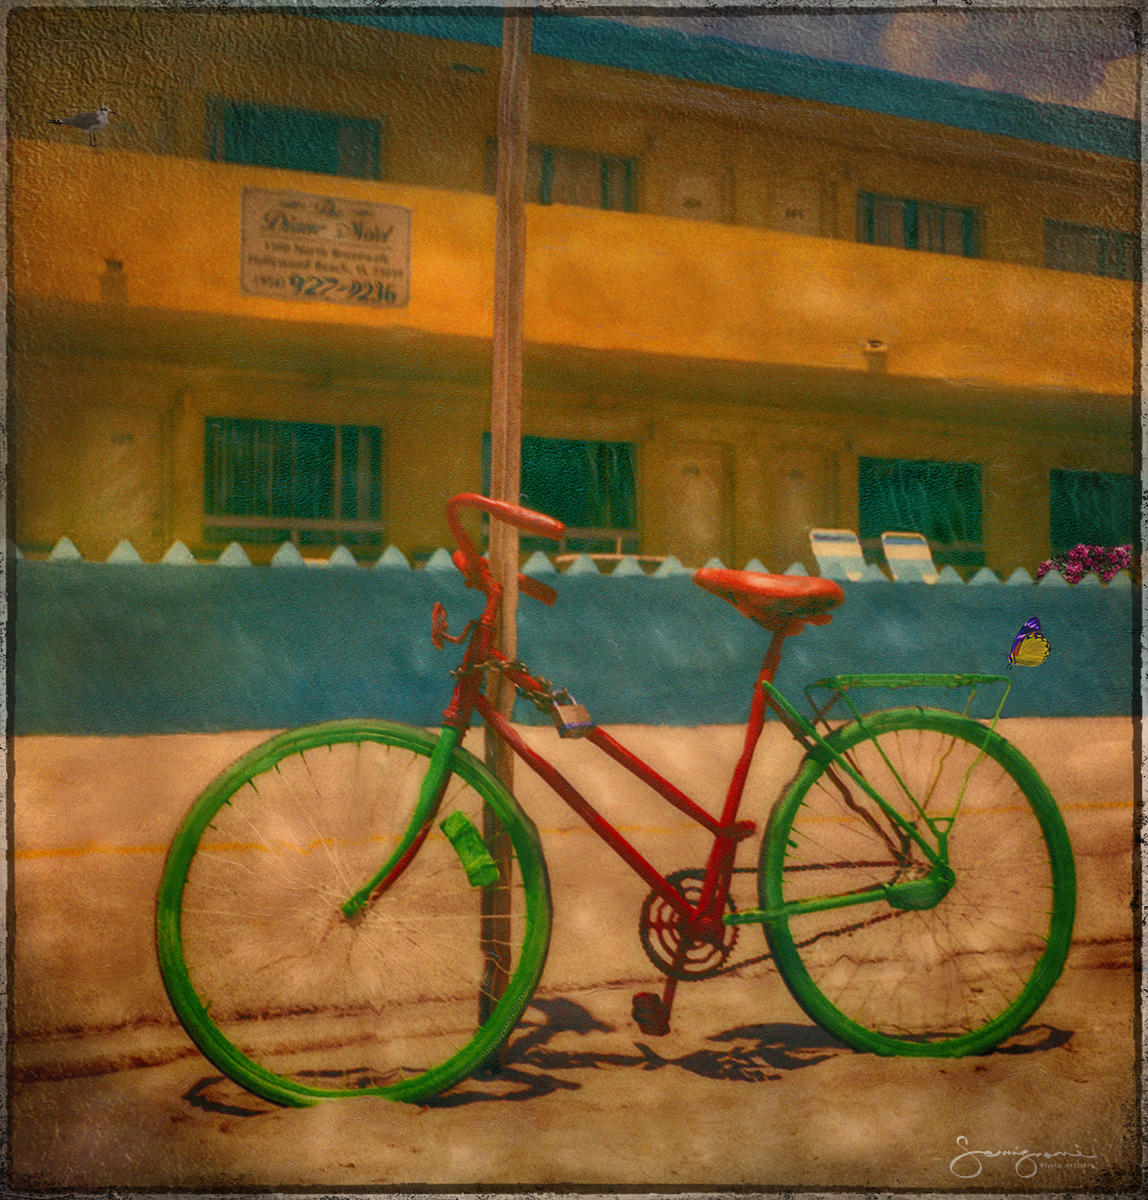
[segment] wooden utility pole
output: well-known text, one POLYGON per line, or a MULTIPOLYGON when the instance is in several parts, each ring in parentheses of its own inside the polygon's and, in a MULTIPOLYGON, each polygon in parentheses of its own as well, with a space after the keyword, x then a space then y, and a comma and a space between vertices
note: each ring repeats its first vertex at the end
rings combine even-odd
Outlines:
MULTIPOLYGON (((491 429, 491 497, 518 504, 521 490, 521 428, 524 284, 525 280, 525 184, 528 149, 528 71, 532 37, 532 12, 506 10, 503 17, 502 52, 498 108, 491 429)), ((499 886, 483 889, 483 949, 487 964, 479 1017, 484 1021, 491 1005, 504 991, 510 967, 510 890, 499 886)), ((501 621, 496 644, 511 658, 516 655, 519 539, 518 530, 492 518, 489 523, 489 553, 492 575, 503 588, 501 621)), ((513 754, 488 726, 485 731, 485 759, 509 791, 513 782, 513 754)), ((487 810, 484 816, 484 837, 505 881, 511 862, 508 840, 494 814, 487 810)), ((488 673, 488 693, 496 710, 509 718, 514 704, 514 690, 498 672, 488 673)))
MULTIPOLYGON (((507 10, 503 18, 502 57, 498 108, 495 261, 492 366, 491 451, 491 496, 518 504, 521 481, 521 431, 524 285, 525 281, 525 183, 528 152, 528 72, 532 33, 532 13, 507 10)), ((492 572, 503 588, 501 648, 512 657, 516 650, 516 622, 518 558, 518 531, 504 523, 491 520, 489 549, 492 572)))

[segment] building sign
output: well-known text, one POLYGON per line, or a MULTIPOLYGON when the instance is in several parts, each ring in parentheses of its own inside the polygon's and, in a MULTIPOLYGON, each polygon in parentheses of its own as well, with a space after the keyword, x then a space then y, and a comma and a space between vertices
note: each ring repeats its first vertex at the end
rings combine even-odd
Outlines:
POLYGON ((409 302, 411 210, 389 205, 295 192, 245 188, 243 192, 240 285, 243 293, 287 300, 338 302, 365 307, 405 307, 409 302))

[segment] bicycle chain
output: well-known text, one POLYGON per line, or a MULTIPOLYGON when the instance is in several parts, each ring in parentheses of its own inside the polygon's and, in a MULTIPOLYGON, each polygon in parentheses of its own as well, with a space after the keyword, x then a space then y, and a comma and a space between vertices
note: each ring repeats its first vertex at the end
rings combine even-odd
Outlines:
MULTIPOLYGON (((891 918, 908 915, 907 911, 893 910, 852 924, 821 932, 800 942, 795 942, 795 947, 799 949, 829 937, 842 936, 863 928, 880 923, 891 918)), ((749 966, 772 960, 774 957, 770 951, 763 954, 714 969, 708 977, 714 977, 730 973, 749 966)), ((735 874, 757 874, 759 869, 751 867, 734 868, 735 874)))
MULTIPOLYGON (((564 688, 557 688, 548 680, 540 676, 533 676, 542 687, 537 690, 515 683, 516 693, 536 706, 540 711, 549 714, 557 701, 557 695, 568 694, 564 688)), ((517 659, 504 660, 500 659, 491 659, 454 668, 450 673, 457 678, 492 670, 505 675, 512 671, 530 674, 524 662, 517 659)))
MULTIPOLYGON (((565 693, 567 689, 557 688, 545 677, 533 676, 542 687, 537 690, 515 683, 515 692, 549 715, 557 701, 556 692, 565 693)), ((529 673, 524 663, 517 659, 490 659, 455 668, 449 673, 457 677, 493 670, 503 674, 513 671, 529 673)), ((798 949, 827 937, 842 936, 894 917, 906 915, 904 911, 892 911, 836 929, 824 931, 804 941, 794 944, 798 949)), ((712 967, 702 978, 711 978, 772 960, 774 956, 770 951, 761 955, 724 966, 712 967)), ((759 868, 744 867, 733 869, 735 874, 756 874, 759 868)))

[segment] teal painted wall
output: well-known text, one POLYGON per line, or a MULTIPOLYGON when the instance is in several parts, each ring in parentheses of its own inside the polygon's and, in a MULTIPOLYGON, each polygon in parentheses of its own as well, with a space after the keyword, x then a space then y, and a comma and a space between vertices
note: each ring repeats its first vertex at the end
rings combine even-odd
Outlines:
MULTIPOLYGON (((439 653, 429 641, 432 602, 442 600, 456 630, 477 611, 477 597, 452 570, 269 568, 21 562, 16 571, 14 639, 14 710, 16 734, 138 734, 275 728, 350 716, 377 716, 434 726, 447 701, 458 648, 439 653)), ((844 584, 846 599, 829 627, 810 627, 788 643, 777 686, 797 703, 804 683, 838 672, 903 671, 1002 673, 1012 638, 1022 621, 1039 615, 1054 650, 1041 668, 1016 668, 1005 715, 1059 717, 1128 715, 1134 710, 1133 590, 1125 586, 844 584)), ((519 653, 537 673, 568 687, 600 723, 692 725, 743 721, 768 635, 693 583, 689 576, 615 578, 577 574, 557 577, 558 603, 552 610, 524 597, 520 605, 519 653)), ((542 719, 520 702, 519 720, 542 719)), ((884 692, 881 707, 906 700, 884 692)))

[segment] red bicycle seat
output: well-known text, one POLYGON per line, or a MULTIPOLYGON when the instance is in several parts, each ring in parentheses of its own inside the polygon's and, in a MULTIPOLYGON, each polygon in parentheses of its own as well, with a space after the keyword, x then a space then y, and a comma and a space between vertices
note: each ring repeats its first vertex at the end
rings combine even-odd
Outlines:
POLYGON ((843 602, 844 594, 837 582, 821 577, 777 575, 720 568, 702 568, 695 573, 694 579, 697 584, 730 603, 741 613, 773 632, 799 633, 804 622, 821 625, 831 622, 832 614, 828 611, 843 602))

